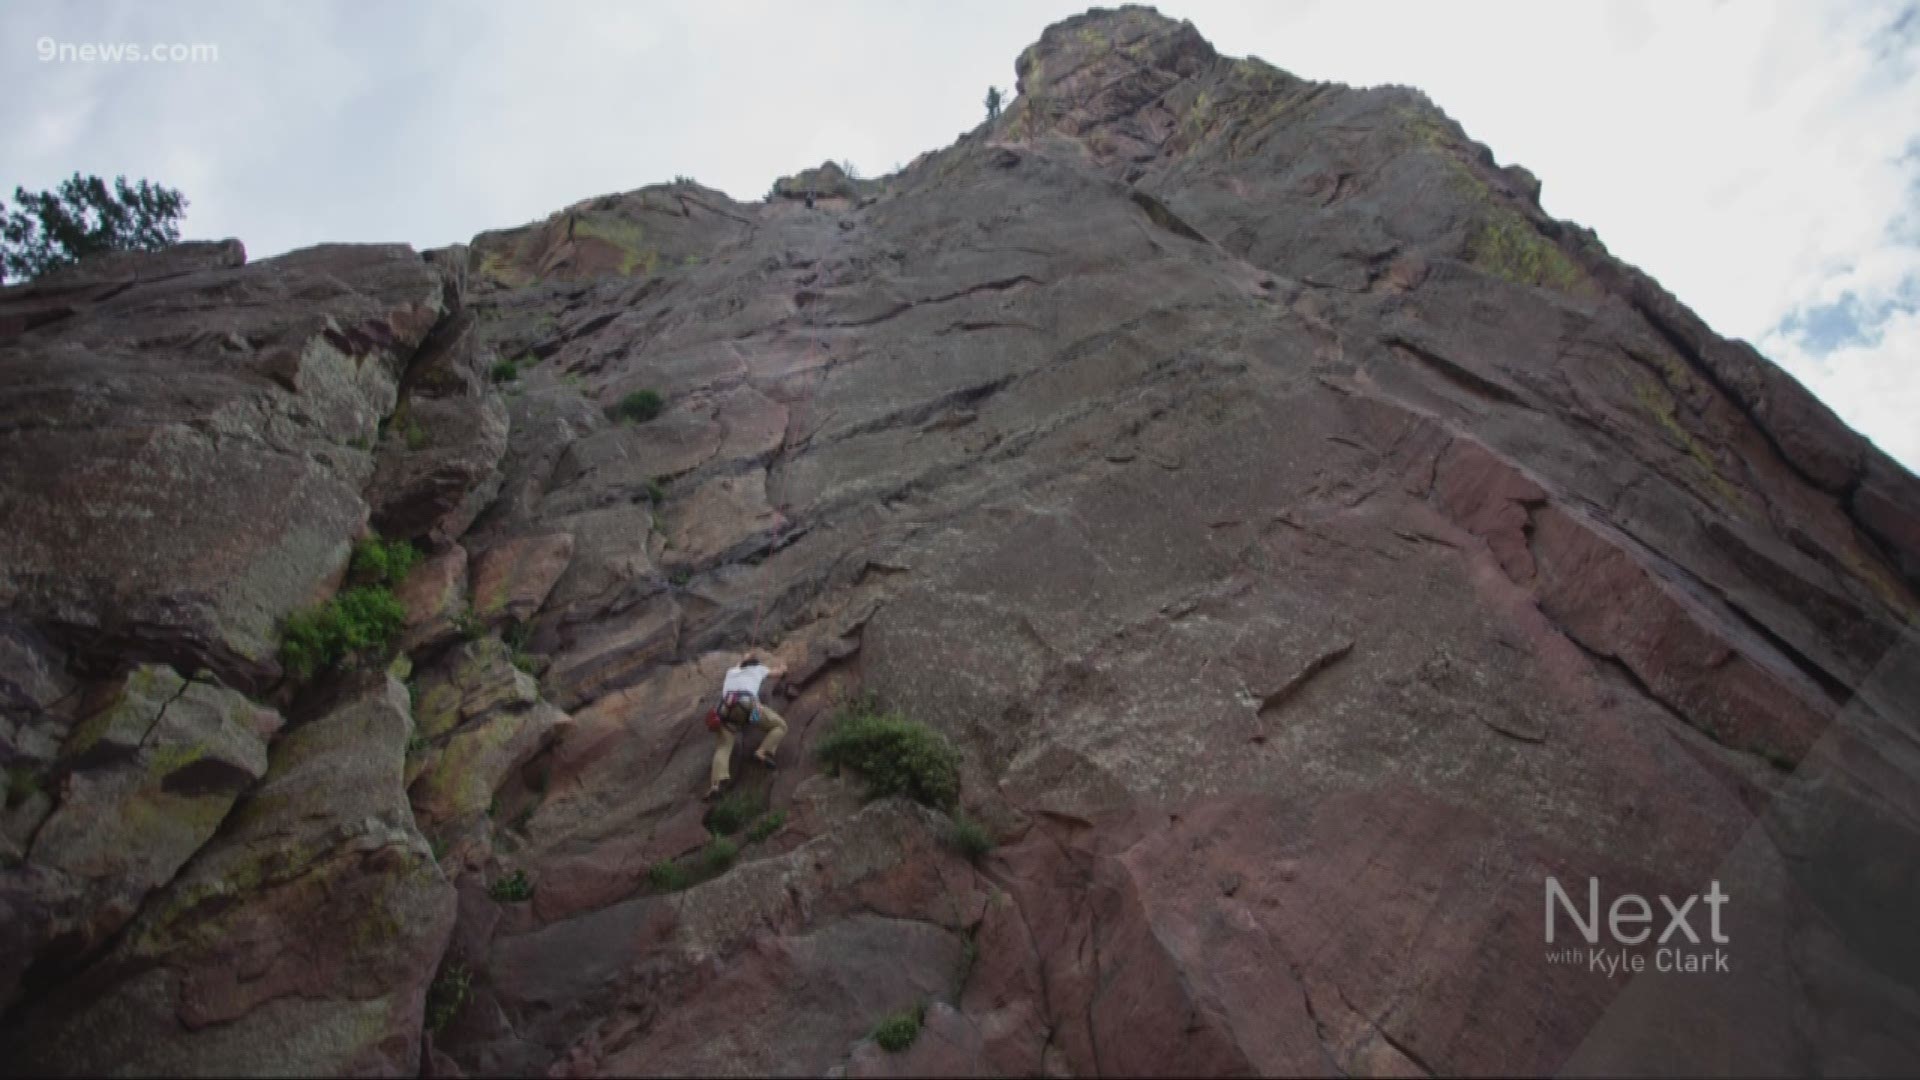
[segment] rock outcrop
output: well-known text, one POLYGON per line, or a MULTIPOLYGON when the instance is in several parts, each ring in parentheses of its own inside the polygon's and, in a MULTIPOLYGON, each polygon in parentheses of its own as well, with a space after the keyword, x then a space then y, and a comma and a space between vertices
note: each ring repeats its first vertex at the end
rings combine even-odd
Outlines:
POLYGON ((1193 27, 1132 6, 1060 22, 1017 59, 1018 91, 998 119, 876 181, 821 166, 746 204, 688 180, 595 199, 448 250, 330 246, 248 264, 233 243, 125 258, 0 294, 0 755, 7 765, 0 893, 0 1059, 30 1072, 971 1075, 1913 1072, 1920 1059, 1920 650, 1920 484, 1745 343, 1726 341, 1584 229, 1546 216, 1532 174, 1495 159, 1415 90, 1330 86, 1216 52, 1193 27), (810 755, 836 707, 869 693, 942 733, 961 754, 961 808, 999 841, 977 862, 954 850, 947 816, 822 771, 810 755), (787 663, 783 768, 742 778, 776 815, 718 845, 699 801, 713 744, 699 723, 724 670, 748 647, 787 663), (275 651, 288 619, 357 582, 349 551, 374 532, 424 556, 395 589, 397 649, 296 678, 275 651), (1644 895, 1655 942, 1580 938, 1590 879, 1599 905, 1644 895), (896 1054, 873 1037, 889 1014, 918 1016, 919 1038, 896 1054), (1660 949, 1728 962, 1726 973, 1660 968, 1660 949), (1570 896, 1548 945, 1549 878, 1570 896))

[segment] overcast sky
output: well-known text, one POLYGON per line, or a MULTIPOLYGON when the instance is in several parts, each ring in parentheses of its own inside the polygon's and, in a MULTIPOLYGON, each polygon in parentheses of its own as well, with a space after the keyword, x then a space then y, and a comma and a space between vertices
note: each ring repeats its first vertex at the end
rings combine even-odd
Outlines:
MULTIPOLYGON (((1085 6, 1056 0, 808 0, 804 3, 651 2, 167 3, 10 0, 0 10, 0 189, 49 187, 73 171, 151 177, 188 194, 187 236, 241 238, 254 258, 325 240, 402 241, 429 248, 538 218, 581 198, 689 175, 743 200, 761 197, 774 177, 831 158, 882 174, 978 122, 987 85, 1012 86, 1014 57, 1048 24, 1085 6), (216 46, 217 60, 179 63, 41 61, 43 48, 92 42, 216 46)), ((1721 332, 1753 341, 1892 454, 1920 469, 1920 16, 1911 0, 1814 3, 1564 0, 1545 3, 1167 0, 1159 10, 1189 20, 1226 55, 1256 55, 1298 75, 1359 85, 1417 85, 1505 163, 1520 162, 1542 179, 1548 212, 1593 227, 1615 254, 1646 269, 1721 332)))

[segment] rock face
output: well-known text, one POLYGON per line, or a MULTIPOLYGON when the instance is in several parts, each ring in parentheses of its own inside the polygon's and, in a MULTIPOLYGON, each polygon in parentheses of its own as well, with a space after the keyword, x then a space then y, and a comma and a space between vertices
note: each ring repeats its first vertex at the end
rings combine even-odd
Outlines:
MULTIPOLYGON (((329 246, 245 266, 134 281, 37 330, 0 342, 0 366, 8 391, 0 403, 0 513, 10 524, 0 541, 0 605, 73 648, 76 665, 146 659, 213 673, 242 688, 261 689, 275 677, 276 619, 314 596, 347 559, 347 540, 368 518, 362 491, 374 462, 375 429, 394 408, 401 370, 443 311, 445 285, 434 269, 406 248, 329 246)), ((48 286, 26 285, 0 295, 0 319, 12 305, 31 305, 48 286)))
POLYGON ((1017 59, 1018 91, 997 120, 877 181, 810 169, 751 205, 687 181, 602 197, 441 252, 334 246, 244 265, 235 245, 158 254, 0 293, 0 753, 8 764, 0 896, 0 1057, 39 1072, 955 1075, 1911 1072, 1920 1066, 1920 599, 1920 484, 1749 347, 1723 339, 1589 232, 1543 214, 1532 174, 1500 165, 1416 91, 1323 85, 1215 52, 1193 27, 1132 6, 1058 23, 1017 59), (820 772, 809 754, 838 703, 868 692, 945 734, 962 754, 962 807, 1000 842, 976 863, 946 845, 945 816, 820 772), (341 586, 351 542, 369 531, 412 541, 426 558, 395 591, 405 617, 392 676, 367 657, 296 684, 274 659, 282 621, 341 586), (717 850, 699 801, 713 744, 699 723, 724 670, 748 647, 789 665, 782 769, 740 775, 781 817, 717 850), (907 1051, 882 1048, 875 1025, 903 1011, 923 1018, 907 1051), (1632 893, 1650 917, 1616 941, 1606 911, 1632 893))
POLYGON ((399 1074, 415 1070, 427 980, 453 926, 454 894, 415 825, 400 779, 408 728, 405 688, 384 676, 348 690, 342 701, 276 740, 268 774, 219 834, 141 915, 113 953, 26 1015, 19 1058, 30 1070, 84 1075, 264 1072, 399 1074))

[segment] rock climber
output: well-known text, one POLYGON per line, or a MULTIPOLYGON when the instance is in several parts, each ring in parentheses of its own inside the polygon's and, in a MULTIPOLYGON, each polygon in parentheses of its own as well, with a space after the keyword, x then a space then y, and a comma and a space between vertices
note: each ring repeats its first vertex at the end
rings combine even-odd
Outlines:
POLYGON ((762 687, 768 678, 779 679, 787 673, 784 665, 769 667, 750 653, 724 675, 720 700, 708 714, 707 725, 715 734, 717 743, 712 762, 708 800, 718 795, 730 783, 730 763, 736 735, 744 733, 748 727, 765 727, 765 734, 753 757, 769 769, 775 768, 775 754, 787 730, 787 721, 762 701, 762 687))
POLYGON ((812 210, 815 206, 815 191, 810 187, 807 191, 805 197, 805 205, 807 209, 812 210))

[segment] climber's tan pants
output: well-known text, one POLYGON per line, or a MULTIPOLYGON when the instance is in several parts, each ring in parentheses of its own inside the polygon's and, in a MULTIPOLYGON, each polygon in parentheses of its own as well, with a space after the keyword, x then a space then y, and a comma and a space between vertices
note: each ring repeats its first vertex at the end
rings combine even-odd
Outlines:
MULTIPOLYGON (((777 750, 787 731, 787 723, 778 713, 763 703, 758 706, 761 722, 756 726, 766 731, 757 753, 771 757, 777 750)), ((723 724, 717 733, 717 744, 712 761, 710 786, 717 785, 730 779, 730 761, 735 742, 735 733, 731 727, 723 724)))

